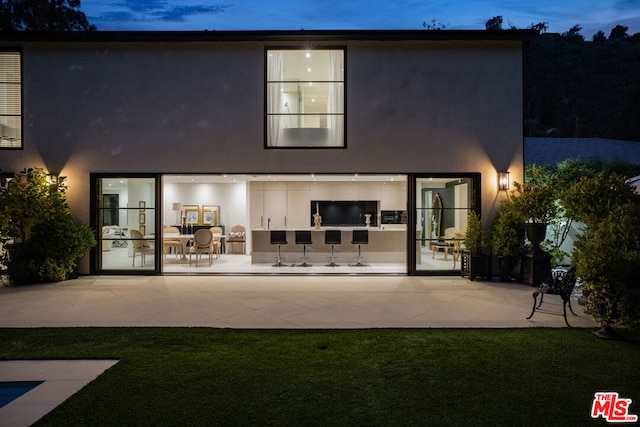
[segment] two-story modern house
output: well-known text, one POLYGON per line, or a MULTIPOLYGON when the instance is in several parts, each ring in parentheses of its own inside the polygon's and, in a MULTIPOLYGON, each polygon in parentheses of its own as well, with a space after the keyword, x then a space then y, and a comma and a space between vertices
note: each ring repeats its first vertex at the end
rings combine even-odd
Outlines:
POLYGON ((507 172, 518 181, 523 173, 523 44, 536 33, 528 30, 500 31, 439 31, 272 31, 1 33, 0 40, 0 171, 16 172, 29 167, 43 167, 52 175, 67 176, 69 202, 73 217, 94 227, 99 244, 81 265, 81 272, 94 274, 233 273, 344 273, 447 274, 460 270, 459 255, 470 209, 479 212, 487 225, 499 204, 498 172, 507 172), (210 242, 198 251, 198 230, 213 228, 210 242))

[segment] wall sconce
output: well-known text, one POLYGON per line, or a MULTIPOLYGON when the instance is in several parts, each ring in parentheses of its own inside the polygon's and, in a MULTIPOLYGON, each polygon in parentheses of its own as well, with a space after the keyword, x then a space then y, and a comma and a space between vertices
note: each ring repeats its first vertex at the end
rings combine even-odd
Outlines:
POLYGON ((58 174, 46 174, 46 180, 49 185, 56 185, 58 182, 58 178, 59 178, 58 174))
POLYGON ((510 172, 506 171, 501 171, 499 172, 498 173, 498 190, 501 191, 505 191, 509 190, 510 183, 509 178, 509 176, 510 172))

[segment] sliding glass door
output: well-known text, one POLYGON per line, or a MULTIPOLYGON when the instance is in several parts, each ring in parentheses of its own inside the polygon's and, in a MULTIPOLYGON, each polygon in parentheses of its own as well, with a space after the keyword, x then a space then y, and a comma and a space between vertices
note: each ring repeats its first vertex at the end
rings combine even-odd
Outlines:
POLYGON ((137 175, 92 174, 91 180, 93 199, 91 203, 92 210, 91 221, 96 233, 98 244, 92 258, 92 272, 98 273, 155 274, 159 272, 159 246, 156 239, 158 215, 156 207, 158 199, 158 176, 137 175))
POLYGON ((415 251, 413 270, 414 274, 460 274, 460 255, 464 247, 463 241, 467 227, 467 220, 469 211, 479 206, 479 174, 469 174, 451 175, 435 174, 424 176, 416 176, 414 183, 414 215, 415 231, 414 235, 415 251))

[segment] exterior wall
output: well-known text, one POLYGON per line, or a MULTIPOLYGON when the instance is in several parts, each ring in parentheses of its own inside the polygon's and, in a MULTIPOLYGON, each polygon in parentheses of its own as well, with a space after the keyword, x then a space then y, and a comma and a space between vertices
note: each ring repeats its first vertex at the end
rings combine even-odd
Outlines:
MULTIPOLYGON (((26 167, 40 166, 68 177, 68 199, 76 219, 89 222, 89 172, 234 173, 312 172, 319 173, 357 173, 481 172, 483 218, 488 222, 499 202, 496 170, 511 170, 511 180, 522 180, 523 163, 521 41, 386 41, 329 42, 330 46, 346 46, 346 109, 347 149, 264 149, 264 49, 270 42, 250 41, 162 43, 104 42, 81 43, 23 42, 24 150, 0 152, 0 170, 16 172, 26 167)), ((279 42, 274 46, 298 46, 279 42)))

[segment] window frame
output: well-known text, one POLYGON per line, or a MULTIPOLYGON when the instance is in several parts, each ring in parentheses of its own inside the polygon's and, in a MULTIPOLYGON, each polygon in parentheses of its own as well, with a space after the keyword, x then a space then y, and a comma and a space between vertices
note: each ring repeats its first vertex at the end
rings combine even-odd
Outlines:
POLYGON ((424 238, 422 235, 418 240, 417 229, 419 219, 417 202, 416 189, 418 180, 432 178, 460 178, 469 179, 471 185, 467 210, 469 212, 473 211, 480 215, 481 214, 482 174, 475 172, 460 172, 430 173, 425 172, 419 173, 408 174, 407 178, 408 204, 408 224, 415 224, 407 227, 407 251, 408 257, 407 274, 410 276, 448 276, 460 274, 460 269, 426 269, 418 268, 417 261, 417 254, 418 248, 424 238))
MULTIPOLYGON (((347 47, 343 45, 328 45, 309 47, 304 47, 287 45, 285 46, 266 46, 264 50, 264 149, 286 149, 297 150, 304 149, 308 150, 325 149, 347 149, 347 51, 347 47), (342 51, 343 55, 343 63, 342 82, 343 88, 342 95, 343 99, 342 106, 342 113, 336 113, 342 117, 342 145, 315 145, 311 146, 299 145, 277 146, 269 145, 270 120, 268 92, 269 92, 268 68, 269 66, 269 51, 284 51, 307 51, 338 50, 342 51)), ((333 81, 322 81, 319 83, 336 83, 333 81)), ((310 113, 306 115, 320 115, 316 113, 310 113)), ((297 113, 302 117, 305 113, 297 113)))
MULTIPOLYGON (((20 110, 18 115, 20 123, 19 125, 20 133, 19 146, 3 146, 0 140, 0 150, 24 150, 24 85, 23 51, 21 48, 9 47, 0 47, 0 53, 18 53, 19 57, 19 69, 20 79, 19 84, 20 110)), ((4 114, 5 117, 17 117, 14 115, 4 114)), ((0 81, 0 84, 5 83, 11 83, 9 82, 4 82, 0 81)))
MULTIPOLYGON (((90 252, 90 275, 157 275, 161 274, 162 264, 161 250, 162 246, 161 233, 161 217, 162 195, 161 191, 162 183, 161 174, 155 173, 101 173, 91 172, 90 177, 90 192, 92 196, 90 200, 90 226, 94 231, 97 244, 90 252), (149 215, 153 217, 153 228, 146 229, 147 234, 153 234, 154 238, 148 240, 154 242, 155 250, 153 255, 154 263, 153 268, 140 268, 130 267, 128 263, 121 268, 104 268, 102 257, 102 241, 108 239, 103 239, 102 232, 102 212, 111 208, 105 208, 102 204, 102 197, 104 193, 102 185, 104 179, 123 179, 127 180, 146 179, 152 179, 154 183, 153 195, 155 199, 152 207, 147 203, 143 207, 137 204, 133 206, 120 207, 119 210, 130 211, 138 217, 141 208, 145 210, 145 219, 149 223, 149 215)), ((121 240, 131 241, 131 237, 126 237, 121 240)))

